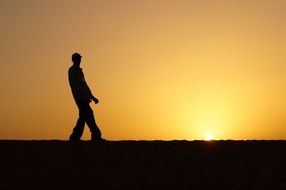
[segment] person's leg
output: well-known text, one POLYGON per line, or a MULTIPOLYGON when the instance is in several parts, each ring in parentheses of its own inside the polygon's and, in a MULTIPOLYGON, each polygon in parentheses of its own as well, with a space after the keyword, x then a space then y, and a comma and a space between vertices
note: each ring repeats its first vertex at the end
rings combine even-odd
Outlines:
POLYGON ((86 122, 90 130, 91 134, 91 140, 100 140, 102 139, 101 134, 101 132, 96 123, 94 116, 93 111, 88 102, 85 106, 86 116, 86 122))
POLYGON ((76 141, 80 140, 80 139, 82 135, 84 130, 84 126, 86 121, 86 116, 84 106, 83 107, 82 103, 77 103, 77 105, 79 109, 79 117, 77 121, 76 125, 73 130, 72 134, 70 136, 69 140, 73 140, 76 141))

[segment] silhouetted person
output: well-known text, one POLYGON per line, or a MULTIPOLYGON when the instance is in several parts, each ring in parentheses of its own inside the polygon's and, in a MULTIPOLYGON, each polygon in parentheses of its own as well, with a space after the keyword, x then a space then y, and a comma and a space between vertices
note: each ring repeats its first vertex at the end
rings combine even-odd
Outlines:
POLYGON ((96 104, 99 102, 97 98, 93 96, 93 95, 85 80, 82 68, 80 68, 81 58, 82 56, 78 53, 74 53, 72 56, 72 60, 73 64, 69 69, 68 73, 69 81, 74 99, 76 103, 79 110, 79 117, 71 135, 70 136, 69 140, 73 141, 77 141, 80 140, 84 130, 85 123, 87 124, 90 130, 91 134, 91 140, 96 140, 98 141, 103 140, 101 136, 101 132, 96 123, 94 118, 93 111, 89 105, 92 99, 95 103, 96 104))

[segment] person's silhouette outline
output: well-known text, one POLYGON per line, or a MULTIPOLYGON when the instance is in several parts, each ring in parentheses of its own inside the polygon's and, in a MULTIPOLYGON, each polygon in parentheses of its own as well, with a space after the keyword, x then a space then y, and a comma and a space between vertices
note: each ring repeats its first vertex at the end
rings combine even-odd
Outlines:
POLYGON ((73 65, 69 68, 68 72, 68 76, 69 82, 72 92, 74 99, 79 110, 79 117, 71 135, 70 136, 69 140, 72 141, 79 141, 83 133, 84 129, 85 123, 87 124, 90 130, 91 134, 91 140, 93 140, 98 141, 103 140, 101 136, 101 132, 96 123, 94 118, 93 111, 89 104, 90 104, 91 100, 95 102, 96 105, 99 102, 97 98, 93 95, 85 80, 83 72, 81 66, 80 68, 81 58, 82 57, 79 53, 75 53, 72 55, 72 59, 73 65))

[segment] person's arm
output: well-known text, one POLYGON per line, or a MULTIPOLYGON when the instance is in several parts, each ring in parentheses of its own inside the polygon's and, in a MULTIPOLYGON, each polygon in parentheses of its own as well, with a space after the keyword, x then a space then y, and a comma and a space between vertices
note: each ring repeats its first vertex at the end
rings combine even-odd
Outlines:
POLYGON ((82 82, 84 83, 82 87, 82 89, 86 97, 89 97, 87 98, 95 102, 95 104, 99 103, 99 101, 92 93, 89 87, 86 82, 87 81, 82 82))
POLYGON ((69 72, 69 79, 70 85, 72 89, 73 94, 76 100, 84 100, 89 101, 93 100, 96 103, 98 103, 98 99, 94 97, 90 89, 86 83, 84 77, 83 73, 80 70, 76 69, 70 69, 69 72))
POLYGON ((83 98, 83 99, 87 99, 88 101, 92 101, 91 100, 95 102, 97 104, 99 102, 97 98, 93 95, 89 87, 86 82, 83 72, 80 72, 81 78, 80 83, 81 81, 80 90, 81 94, 83 98))

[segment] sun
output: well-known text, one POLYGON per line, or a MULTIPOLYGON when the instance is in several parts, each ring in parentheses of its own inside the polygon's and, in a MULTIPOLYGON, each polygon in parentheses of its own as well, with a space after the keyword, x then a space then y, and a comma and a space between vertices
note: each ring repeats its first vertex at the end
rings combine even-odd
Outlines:
POLYGON ((213 140, 213 134, 211 133, 206 133, 205 135, 205 139, 206 141, 210 141, 213 140))

